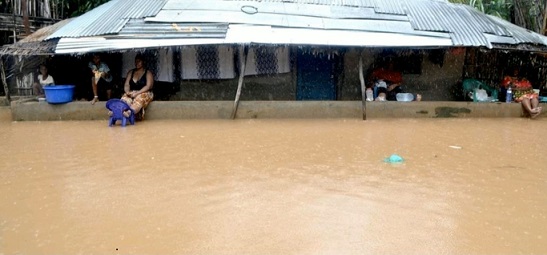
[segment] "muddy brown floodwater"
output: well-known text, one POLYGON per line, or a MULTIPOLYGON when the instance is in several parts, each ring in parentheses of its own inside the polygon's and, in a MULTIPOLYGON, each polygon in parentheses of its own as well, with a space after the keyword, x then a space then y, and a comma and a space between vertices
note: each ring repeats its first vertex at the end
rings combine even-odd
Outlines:
POLYGON ((0 109, 0 254, 547 254, 547 119, 391 119, 362 121, 355 119, 299 120, 201 120, 145 121, 134 126, 109 128, 106 121, 11 122, 9 109, 0 109), (406 158, 402 164, 383 163, 383 159, 394 153, 406 158))

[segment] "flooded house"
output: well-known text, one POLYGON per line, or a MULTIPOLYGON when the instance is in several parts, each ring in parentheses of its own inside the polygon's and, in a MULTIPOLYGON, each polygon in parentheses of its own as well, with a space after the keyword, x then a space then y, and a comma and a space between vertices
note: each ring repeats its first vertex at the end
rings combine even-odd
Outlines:
MULTIPOLYGON (((439 0, 333 1, 318 1, 296 0, 289 1, 267 0, 248 1, 216 0, 197 1, 185 0, 113 0, 81 16, 73 19, 49 31, 40 42, 53 44, 47 49, 40 52, 18 54, 15 46, 3 49, 3 54, 24 56, 42 55, 55 67, 51 74, 66 84, 75 84, 79 87, 87 87, 82 69, 91 53, 100 52, 110 66, 120 88, 124 75, 132 68, 134 55, 141 52, 147 55, 149 67, 156 75, 155 93, 159 95, 158 100, 151 104, 151 110, 166 107, 163 116, 241 118, 280 116, 284 117, 317 116, 353 117, 380 116, 388 111, 393 116, 438 116, 439 103, 449 108, 460 109, 457 101, 467 101, 461 90, 463 80, 470 78, 477 79, 495 88, 508 67, 515 66, 523 67, 536 89, 545 87, 547 37, 537 34, 498 18, 481 13, 469 6, 439 0), (422 95, 422 103, 375 102, 366 103, 364 89, 370 86, 367 77, 374 68, 385 62, 386 58, 390 59, 402 73, 405 91, 422 95)), ((489 111, 497 116, 507 116, 519 111, 507 106, 488 106, 489 111)), ((10 85, 15 93, 24 91, 29 81, 10 85)), ((472 110, 459 112, 468 117, 472 110)), ((467 108, 478 107, 465 104, 467 108)))

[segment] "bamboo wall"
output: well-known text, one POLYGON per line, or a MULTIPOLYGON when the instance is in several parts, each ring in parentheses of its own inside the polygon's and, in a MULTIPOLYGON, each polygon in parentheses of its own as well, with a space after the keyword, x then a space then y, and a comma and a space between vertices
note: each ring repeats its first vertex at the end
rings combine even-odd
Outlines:
MULTIPOLYGON (((61 6, 61 0, 26 0, 27 4, 28 16, 36 18, 57 19, 62 19, 61 6)), ((14 14, 17 16, 23 16, 23 5, 22 0, 4 0, 1 4, 1 12, 4 13, 14 14)))

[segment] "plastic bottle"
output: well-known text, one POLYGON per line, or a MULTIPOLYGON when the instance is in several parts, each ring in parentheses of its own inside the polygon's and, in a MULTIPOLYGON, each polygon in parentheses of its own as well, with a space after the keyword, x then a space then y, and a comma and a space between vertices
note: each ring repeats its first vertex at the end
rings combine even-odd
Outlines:
POLYGON ((506 103, 511 103, 512 99, 512 91, 511 87, 509 87, 507 88, 506 97, 506 103))

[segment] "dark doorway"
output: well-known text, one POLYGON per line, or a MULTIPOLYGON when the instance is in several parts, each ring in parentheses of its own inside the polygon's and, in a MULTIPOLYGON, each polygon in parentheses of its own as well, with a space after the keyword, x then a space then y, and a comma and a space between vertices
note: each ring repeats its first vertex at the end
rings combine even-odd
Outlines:
POLYGON ((297 92, 296 94, 297 100, 336 100, 336 84, 335 67, 339 58, 333 54, 329 55, 327 52, 321 53, 316 53, 308 49, 298 49, 297 56, 297 92))

